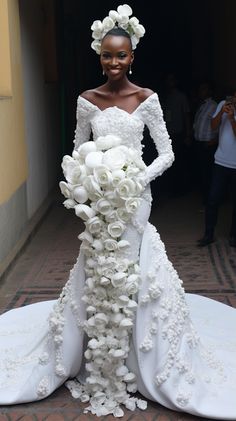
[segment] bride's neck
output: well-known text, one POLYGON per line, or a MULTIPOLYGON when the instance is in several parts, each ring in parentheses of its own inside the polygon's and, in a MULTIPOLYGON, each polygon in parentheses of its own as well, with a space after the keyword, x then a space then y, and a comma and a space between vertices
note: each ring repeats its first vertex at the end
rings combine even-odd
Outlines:
POLYGON ((114 81, 108 80, 106 84, 107 89, 111 92, 117 94, 127 89, 131 86, 131 82, 129 81, 127 77, 126 77, 123 79, 118 81, 114 81))

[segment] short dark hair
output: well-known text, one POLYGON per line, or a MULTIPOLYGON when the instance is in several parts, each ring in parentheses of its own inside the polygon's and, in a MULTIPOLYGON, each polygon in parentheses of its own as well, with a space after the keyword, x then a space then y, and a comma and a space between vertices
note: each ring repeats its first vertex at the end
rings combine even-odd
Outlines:
POLYGON ((115 27, 113 28, 107 32, 103 38, 104 39, 105 37, 110 35, 115 36, 122 36, 128 38, 130 40, 131 48, 132 48, 131 38, 128 32, 122 28, 118 27, 115 27))

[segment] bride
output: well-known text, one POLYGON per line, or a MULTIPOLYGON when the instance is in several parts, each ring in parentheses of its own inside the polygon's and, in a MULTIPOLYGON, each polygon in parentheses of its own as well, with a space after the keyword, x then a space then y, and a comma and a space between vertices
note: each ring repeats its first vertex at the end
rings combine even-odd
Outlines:
POLYGON ((92 48, 99 54, 103 72, 107 79, 106 83, 79 96, 77 106, 77 122, 72 156, 64 156, 62 166, 66 180, 59 184, 66 199, 63 205, 75 210, 77 216, 84 220, 85 230, 79 237, 82 241, 80 253, 58 300, 41 302, 7 312, 0 317, 0 405, 6 405, 35 401, 45 398, 64 383, 75 398, 88 403, 86 410, 100 416, 111 414, 121 418, 124 410, 146 409, 146 399, 156 401, 170 409, 213 419, 236 420, 236 340, 235 336, 236 312, 233 308, 204 297, 185 293, 177 273, 168 259, 162 242, 154 227, 148 222, 151 206, 150 182, 171 166, 174 158, 157 93, 134 85, 128 78, 134 58, 134 49, 145 31, 127 4, 112 12, 102 21, 95 21, 92 26, 93 36, 92 48), (142 138, 145 124, 156 146, 159 155, 147 168, 142 160, 142 138), (137 398, 135 393, 138 389, 145 399, 137 398))

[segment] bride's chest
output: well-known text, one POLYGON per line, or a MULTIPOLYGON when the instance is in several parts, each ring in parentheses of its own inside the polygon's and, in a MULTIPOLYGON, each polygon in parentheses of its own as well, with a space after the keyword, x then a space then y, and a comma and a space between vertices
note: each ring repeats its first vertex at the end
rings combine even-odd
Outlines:
POLYGON ((100 136, 104 136, 108 134, 113 134, 117 135, 122 138, 122 143, 132 147, 141 148, 141 141, 143 137, 144 124, 142 120, 135 113, 131 114, 127 113, 127 112, 116 107, 112 107, 99 112, 95 114, 91 121, 91 126, 93 134, 95 139, 100 136))

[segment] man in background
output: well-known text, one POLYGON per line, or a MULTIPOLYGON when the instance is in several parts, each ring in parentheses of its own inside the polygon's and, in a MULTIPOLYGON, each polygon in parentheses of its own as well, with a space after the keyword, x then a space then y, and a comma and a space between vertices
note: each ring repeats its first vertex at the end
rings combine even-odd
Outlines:
POLYGON ((234 89, 232 97, 219 103, 212 119, 212 129, 215 130, 219 128, 219 143, 215 154, 215 158, 209 195, 205 212, 205 234, 198 242, 198 246, 202 247, 214 242, 214 231, 217 223, 218 209, 223 196, 226 190, 230 185, 233 210, 232 208, 232 217, 229 238, 229 245, 232 247, 236 247, 236 89, 234 89))

